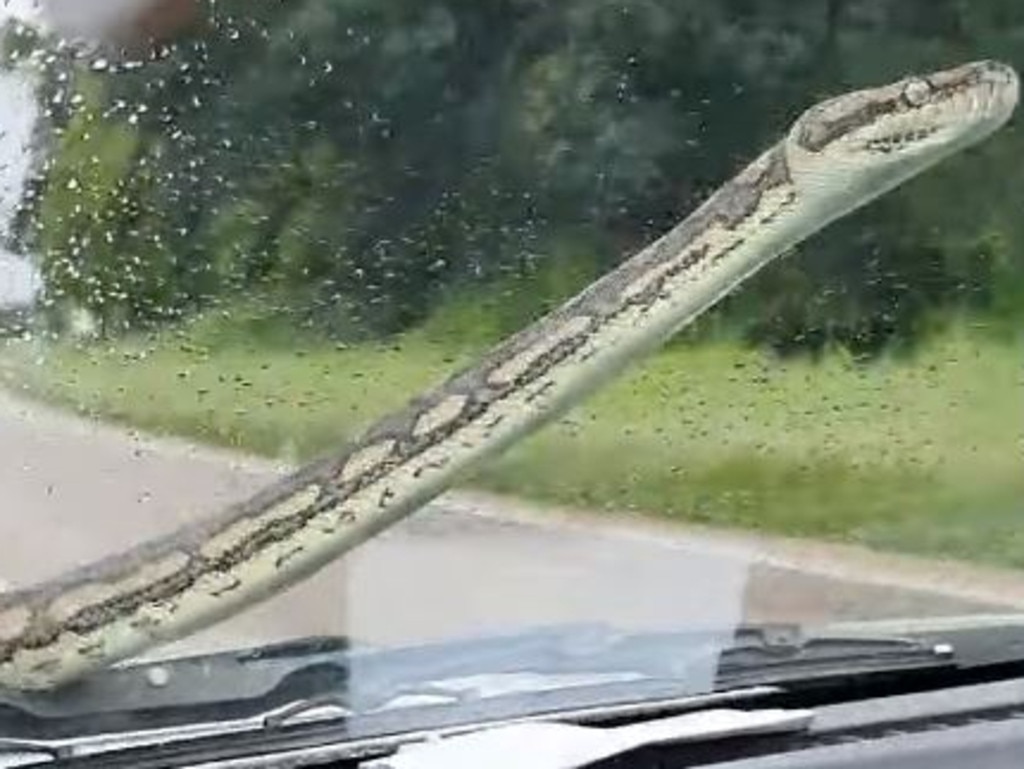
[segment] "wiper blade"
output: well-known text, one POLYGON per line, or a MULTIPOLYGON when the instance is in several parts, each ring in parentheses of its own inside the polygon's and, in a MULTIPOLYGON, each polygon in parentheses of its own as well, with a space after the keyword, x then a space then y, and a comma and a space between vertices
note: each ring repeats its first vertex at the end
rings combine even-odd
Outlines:
MULTIPOLYGON (((233 752, 239 744, 345 742, 347 755, 381 754, 422 732, 445 734, 554 713, 582 721, 607 717, 627 718, 750 702, 778 691, 766 686, 726 692, 695 691, 677 681, 629 680, 616 685, 597 675, 592 686, 491 693, 490 697, 448 688, 443 684, 492 671, 513 673, 557 648, 575 658, 582 649, 577 636, 552 629, 501 637, 383 650, 353 646, 348 639, 337 637, 306 638, 244 650, 128 664, 101 672, 54 692, 0 691, 0 746, 0 767, 27 765, 21 756, 44 762, 103 755, 106 762, 123 755, 129 763, 153 750, 187 751, 211 743, 233 752), (401 704, 403 698, 426 698, 426 704, 401 704)), ((549 677, 557 683, 562 680, 552 668, 549 677)))
POLYGON ((749 626, 735 631, 623 633, 599 624, 543 629, 511 635, 391 649, 355 647, 345 638, 309 638, 251 649, 130 665, 111 669, 54 693, 0 692, 0 736, 13 738, 0 746, 0 755, 12 755, 19 746, 63 756, 73 747, 98 752, 165 740, 197 740, 259 735, 274 743, 283 732, 327 735, 337 742, 340 727, 346 741, 380 746, 380 736, 450 731, 531 718, 570 718, 580 723, 612 716, 646 718, 665 713, 744 703, 778 692, 776 687, 807 677, 905 670, 957 664, 950 648, 914 639, 802 635, 797 627, 783 625, 749 626))
POLYGON ((796 625, 750 625, 729 633, 717 631, 626 633, 599 624, 542 628, 514 634, 393 649, 359 648, 343 637, 314 637, 248 649, 126 665, 99 673, 54 693, 0 691, 0 734, 9 734, 9 725, 26 727, 35 719, 53 724, 85 718, 98 727, 118 729, 125 718, 137 719, 160 713, 164 723, 251 717, 294 703, 342 697, 350 712, 364 714, 390 708, 404 701, 457 705, 522 695, 565 702, 565 691, 585 705, 588 690, 597 698, 678 696, 787 680, 795 676, 956 664, 950 645, 909 638, 821 635, 804 635, 796 625))
POLYGON ((721 685, 735 685, 740 682, 755 680, 760 683, 790 682, 797 678, 804 680, 815 677, 919 670, 958 666, 956 651, 951 643, 930 641, 921 638, 830 634, 806 634, 796 625, 745 626, 737 632, 733 645, 722 651, 719 658, 718 680, 721 685))
MULTIPOLYGON (((207 760, 300 753, 326 760, 352 760, 385 755, 410 744, 471 734, 483 729, 504 727, 510 724, 541 723, 555 716, 541 713, 523 716, 483 718, 394 719, 362 723, 357 715, 350 720, 347 709, 326 699, 317 701, 297 702, 257 717, 221 721, 202 721, 182 726, 142 729, 64 738, 0 739, 0 768, 49 765, 54 762, 113 769, 157 762, 164 766, 188 766, 207 760)), ((702 708, 725 708, 779 693, 768 686, 726 692, 570 710, 560 710, 555 714, 561 722, 579 724, 647 719, 662 713, 704 712, 702 708)))

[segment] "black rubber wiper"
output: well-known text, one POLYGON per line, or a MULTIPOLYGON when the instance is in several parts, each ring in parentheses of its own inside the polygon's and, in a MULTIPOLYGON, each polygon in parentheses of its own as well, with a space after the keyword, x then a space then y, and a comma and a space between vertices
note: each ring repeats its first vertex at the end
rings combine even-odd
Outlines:
POLYGON ((0 754, 35 744, 41 753, 54 749, 65 758, 82 754, 79 744, 104 742, 107 734, 136 735, 129 744, 156 730, 186 741, 216 739, 273 744, 344 741, 378 745, 382 736, 393 741, 408 732, 433 733, 524 718, 567 718, 579 723, 683 711, 735 702, 753 703, 795 682, 821 677, 903 672, 957 665, 956 653, 949 645, 912 638, 804 635, 793 625, 746 626, 734 631, 625 633, 599 624, 547 628, 514 634, 393 649, 356 648, 346 638, 310 638, 239 651, 193 656, 108 670, 53 694, 0 692, 0 754))
POLYGON ((791 683, 815 678, 915 671, 957 667, 959 663, 954 645, 915 637, 903 637, 827 634, 807 634, 797 625, 764 625, 743 627, 737 633, 732 644, 720 653, 718 668, 718 683, 723 686, 732 686, 755 681, 760 684, 791 683))
POLYGON ((388 649, 353 646, 345 637, 306 638, 244 650, 192 656, 108 670, 54 693, 0 692, 0 736, 10 735, 10 726, 28 728, 36 721, 47 723, 47 731, 85 717, 92 723, 119 729, 125 721, 152 720, 174 723, 210 718, 244 718, 300 703, 328 699, 359 715, 386 709, 404 697, 457 707, 473 701, 525 699, 586 705, 610 699, 705 694, 715 689, 785 682, 812 676, 956 665, 956 655, 948 644, 894 637, 804 635, 796 625, 750 625, 734 631, 699 631, 626 633, 600 624, 547 627, 520 633, 388 649), (466 680, 490 681, 474 688, 466 680))

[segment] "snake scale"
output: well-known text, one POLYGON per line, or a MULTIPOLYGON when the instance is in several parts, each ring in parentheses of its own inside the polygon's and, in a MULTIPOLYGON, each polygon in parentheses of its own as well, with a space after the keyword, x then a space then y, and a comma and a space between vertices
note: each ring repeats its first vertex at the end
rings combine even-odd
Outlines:
POLYGON ((317 460, 217 516, 38 584, 0 595, 0 686, 10 689, 49 689, 220 621, 285 589, 424 505, 468 471, 557 416, 662 343, 771 260, 830 223, 996 130, 1011 116, 1018 98, 1018 77, 1010 67, 996 62, 980 61, 826 99, 802 113, 779 142, 763 153, 679 224, 548 315, 496 346, 476 363, 377 423, 334 455, 317 460))

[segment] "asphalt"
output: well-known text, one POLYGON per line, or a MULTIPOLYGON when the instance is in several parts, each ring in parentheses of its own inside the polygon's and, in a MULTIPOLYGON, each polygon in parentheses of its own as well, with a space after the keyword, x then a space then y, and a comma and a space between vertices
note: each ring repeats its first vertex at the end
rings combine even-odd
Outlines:
MULTIPOLYGON (((419 642, 484 631, 500 631, 567 621, 606 621, 625 628, 728 626, 744 620, 819 622, 996 611, 1024 607, 1024 591, 1012 575, 973 571, 956 565, 889 558, 847 549, 665 525, 618 516, 599 516, 537 507, 512 499, 454 491, 283 595, 172 647, 171 651, 263 643, 307 634, 346 633, 363 641, 379 643, 419 642)), ((177 527, 249 495, 287 470, 285 466, 177 441, 149 437, 0 395, 0 581, 21 587, 177 527)))

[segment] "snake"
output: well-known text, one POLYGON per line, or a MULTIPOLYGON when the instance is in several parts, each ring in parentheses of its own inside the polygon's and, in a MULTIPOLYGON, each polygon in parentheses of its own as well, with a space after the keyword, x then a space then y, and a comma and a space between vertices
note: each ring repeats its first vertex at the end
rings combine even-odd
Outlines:
POLYGON ((776 143, 758 155, 678 223, 547 314, 492 347, 474 363, 418 395, 335 450, 301 466, 213 515, 35 584, 0 594, 0 688, 11 691, 60 690, 94 673, 219 622, 284 591, 421 508, 481 465, 564 413, 665 342, 774 259, 789 252, 824 227, 998 130, 1011 116, 1019 96, 1018 74, 1003 62, 980 60, 828 97, 805 109, 776 143))

